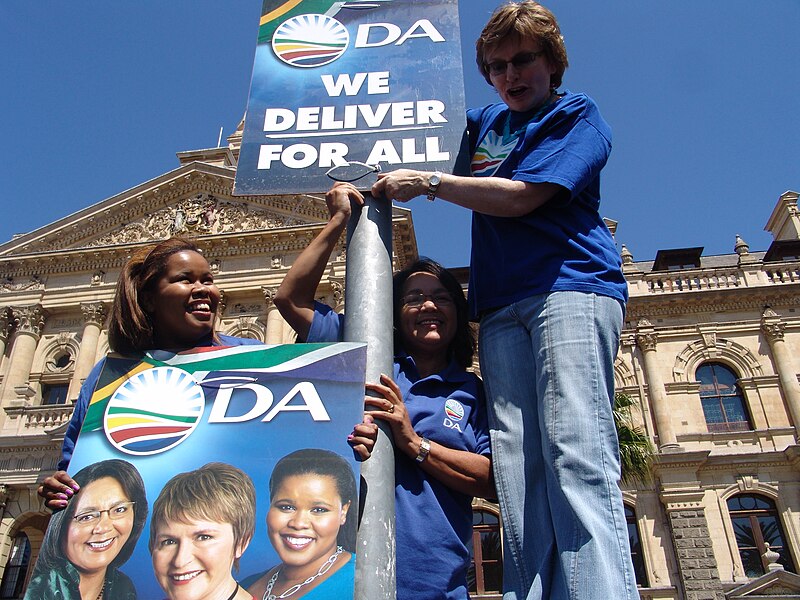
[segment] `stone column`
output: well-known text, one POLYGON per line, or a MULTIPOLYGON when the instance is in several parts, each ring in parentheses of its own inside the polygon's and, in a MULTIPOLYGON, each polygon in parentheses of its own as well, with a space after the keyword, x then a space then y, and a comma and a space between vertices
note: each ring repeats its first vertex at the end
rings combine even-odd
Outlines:
POLYGON ((281 344, 283 341, 283 319, 274 304, 274 299, 277 289, 273 287, 262 286, 262 289, 267 307, 266 328, 266 344, 281 344))
POLYGON ((800 383, 798 383, 797 374, 792 362, 792 356, 784 341, 785 324, 777 313, 770 308, 766 308, 762 314, 761 329, 769 344, 782 391, 786 400, 793 423, 798 437, 800 437, 800 383))
POLYGON ((707 520, 702 502, 703 494, 701 489, 693 492, 662 493, 662 501, 666 509, 678 565, 678 569, 685 600, 724 600, 725 596, 721 584, 717 562, 714 555, 707 520))
POLYGON ((40 305, 20 307, 11 307, 11 314, 16 330, 13 336, 9 367, 3 391, 3 404, 7 405, 9 401, 19 399, 15 389, 28 383, 36 349, 45 320, 44 311, 40 305))
POLYGON ((6 307, 0 307, 0 363, 5 354, 6 346, 8 338, 9 326, 10 322, 6 307))
POLYGON ((659 443, 659 450, 668 452, 680 450, 672 424, 664 385, 660 373, 656 348, 657 344, 657 334, 654 327, 645 319, 641 319, 637 325, 636 342, 643 356, 645 376, 647 380, 650 403, 654 414, 659 443))
POLYGON ((77 398, 81 386, 94 365, 101 328, 106 316, 106 306, 102 301, 93 303, 82 303, 80 307, 85 321, 79 352, 76 363, 68 394, 68 400, 73 400, 77 398))

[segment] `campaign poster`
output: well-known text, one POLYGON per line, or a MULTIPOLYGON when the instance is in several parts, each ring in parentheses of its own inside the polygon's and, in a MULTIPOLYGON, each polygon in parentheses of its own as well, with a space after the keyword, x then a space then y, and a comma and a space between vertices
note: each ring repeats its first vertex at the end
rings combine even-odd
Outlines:
POLYGON ((466 161, 465 112, 457 0, 374 0, 370 1, 264 0, 243 136, 235 182, 235 194, 248 195, 325 192, 333 182, 326 172, 349 164, 351 169, 341 170, 332 179, 350 180, 370 172, 357 164, 386 171, 405 168, 465 173, 466 161))
MULTIPOLYGON (((346 438, 363 417, 366 345, 355 343, 200 348, 180 353, 153 351, 138 359, 108 356, 91 400, 69 469, 71 477, 84 472, 86 481, 68 508, 53 515, 25 598, 73 598, 75 584, 86 574, 105 568, 104 599, 217 598, 213 590, 225 590, 224 600, 230 596, 232 580, 249 585, 284 560, 300 561, 327 553, 331 580, 320 574, 316 594, 334 582, 337 587, 328 598, 352 598, 358 504, 359 465, 346 438), (326 529, 306 522, 324 513, 330 516, 326 529), (270 497, 270 479, 274 474, 280 503, 270 497), (340 496, 354 495, 347 507, 340 496), (238 555, 238 572, 231 563, 238 555), (253 535, 245 545, 248 527, 253 535)), ((270 593, 278 596, 286 590, 275 588, 270 593)), ((303 597, 302 588, 291 597, 303 597)))

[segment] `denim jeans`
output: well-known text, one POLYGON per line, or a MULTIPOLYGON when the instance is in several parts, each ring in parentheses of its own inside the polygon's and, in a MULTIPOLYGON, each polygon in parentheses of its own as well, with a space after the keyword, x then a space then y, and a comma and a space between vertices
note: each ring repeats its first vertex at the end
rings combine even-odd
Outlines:
POLYGON ((618 483, 620 472, 617 436, 612 414, 613 370, 623 316, 623 307, 616 299, 582 292, 554 292, 528 298, 489 314, 481 320, 479 352, 489 411, 494 471, 504 527, 504 600, 639 600, 630 555, 622 498, 618 483))

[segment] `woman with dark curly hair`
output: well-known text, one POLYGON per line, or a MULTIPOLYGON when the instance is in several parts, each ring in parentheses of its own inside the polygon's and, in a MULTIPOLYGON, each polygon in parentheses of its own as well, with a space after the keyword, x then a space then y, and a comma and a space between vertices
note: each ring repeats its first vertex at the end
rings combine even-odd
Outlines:
POLYGON ((147 519, 148 509, 145 487, 139 472, 131 463, 117 459, 110 459, 89 465, 75 474, 74 481, 82 488, 66 509, 52 516, 36 565, 37 576, 30 581, 25 598, 31 600, 135 600, 137 596, 134 585, 129 578, 117 569, 130 558, 147 519))
MULTIPOLYGON (((465 369, 471 366, 475 345, 464 294, 455 276, 433 260, 423 258, 394 277, 394 333, 395 357, 393 377, 382 375, 380 384, 367 384, 367 389, 379 395, 365 400, 373 409, 367 414, 390 425, 396 450, 395 469, 397 599, 466 599, 472 528, 472 497, 494 497, 487 423, 482 385, 478 377, 465 369)), ((330 217, 328 224, 298 257, 277 292, 275 302, 285 319, 298 332, 298 339, 309 342, 341 340, 342 316, 316 301, 316 289, 329 258, 351 215, 351 202, 363 202, 363 197, 351 184, 335 185, 326 196, 330 217)))

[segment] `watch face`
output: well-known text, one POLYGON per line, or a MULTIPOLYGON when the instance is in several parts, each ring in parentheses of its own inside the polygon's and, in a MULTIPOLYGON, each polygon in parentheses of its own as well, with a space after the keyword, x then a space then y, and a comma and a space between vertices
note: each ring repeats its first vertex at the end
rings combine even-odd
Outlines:
POLYGON ((435 173, 430 177, 429 181, 429 185, 434 187, 439 185, 441 180, 441 176, 436 173, 435 173))

